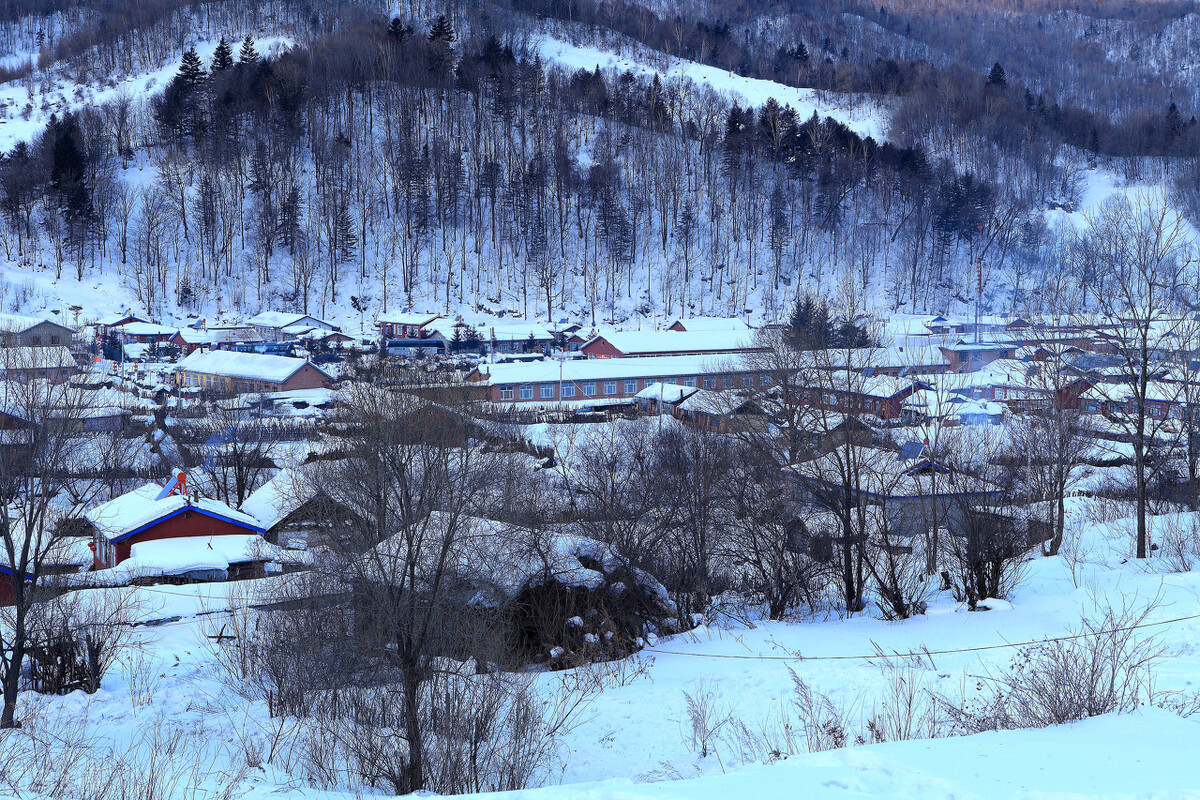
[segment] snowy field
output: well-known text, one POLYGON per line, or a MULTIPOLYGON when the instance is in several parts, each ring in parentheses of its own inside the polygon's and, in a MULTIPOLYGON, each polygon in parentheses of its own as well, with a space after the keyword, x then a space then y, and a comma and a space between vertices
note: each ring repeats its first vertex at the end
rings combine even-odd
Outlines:
MULTIPOLYGON (((991 601, 990 610, 973 612, 940 595, 924 616, 893 624, 865 615, 852 619, 824 618, 768 623, 719 615, 689 634, 660 639, 635 657, 599 668, 606 686, 562 743, 557 764, 537 788, 517 793, 532 800, 766 797, 863 798, 1200 798, 1200 778, 1193 756, 1200 744, 1200 721, 1152 707, 1050 728, 864 745, 807 753, 801 732, 792 729, 793 751, 771 755, 749 749, 735 731, 740 726, 783 740, 798 677, 842 712, 852 734, 883 705, 899 679, 918 689, 918 696, 971 697, 981 677, 1005 669, 1021 644, 1066 634, 1102 606, 1150 608, 1139 635, 1153 638, 1165 652, 1155 674, 1156 691, 1195 692, 1200 681, 1200 572, 1167 573, 1163 559, 1139 565, 1129 558, 1129 522, 1095 523, 1115 510, 1073 500, 1065 555, 1033 560, 1012 602, 991 601), (715 725, 702 755, 688 711, 688 696, 706 702, 715 725)), ((216 667, 210 637, 221 632, 231 610, 260 597, 284 576, 257 582, 137 589, 143 619, 162 623, 135 629, 140 648, 108 673, 98 694, 47 698, 25 693, 21 707, 30 731, 57 731, 86 718, 93 736, 83 757, 147 758, 148 747, 170 739, 195 750, 187 767, 160 765, 175 797, 337 798, 355 795, 309 790, 278 764, 287 764, 289 723, 269 716, 264 701, 241 696, 216 667)), ((552 694, 569 675, 547 672, 537 677, 540 689, 552 694)), ((1159 520, 1160 530, 1191 521, 1176 517, 1159 520)))

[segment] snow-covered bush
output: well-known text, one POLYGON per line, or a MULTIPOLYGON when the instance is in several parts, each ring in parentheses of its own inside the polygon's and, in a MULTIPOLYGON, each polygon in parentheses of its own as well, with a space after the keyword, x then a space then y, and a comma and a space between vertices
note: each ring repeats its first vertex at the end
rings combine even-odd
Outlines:
POLYGON ((1054 725, 1114 712, 1129 712, 1144 704, 1177 704, 1179 698, 1156 695, 1152 681, 1154 670, 1165 654, 1160 643, 1140 631, 1154 607, 1148 606, 1101 607, 1066 635, 1021 648, 1006 669, 986 669, 976 686, 976 697, 957 701, 940 698, 940 702, 952 717, 956 731, 963 733, 1054 725))

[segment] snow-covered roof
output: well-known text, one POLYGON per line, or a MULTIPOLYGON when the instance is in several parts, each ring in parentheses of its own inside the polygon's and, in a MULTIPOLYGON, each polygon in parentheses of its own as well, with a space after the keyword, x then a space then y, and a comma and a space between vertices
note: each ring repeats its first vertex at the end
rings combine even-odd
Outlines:
POLYGON ((172 335, 179 329, 171 327, 147 322, 139 322, 131 322, 120 327, 121 332, 125 335, 141 335, 145 336, 156 335, 160 335, 167 336, 172 335))
POLYGON ((57 346, 52 347, 16 347, 0 349, 0 373, 10 370, 45 369, 73 367, 79 366, 67 347, 57 346))
POLYGON ((679 403, 679 408, 684 411, 697 412, 718 415, 729 414, 752 402, 742 395, 731 392, 721 392, 699 389, 679 403))
POLYGON ((107 327, 119 326, 134 321, 143 322, 148 321, 134 314, 130 309, 126 311, 115 313, 101 319, 97 324, 107 327))
POLYGON ((221 350, 202 352, 195 352, 178 362, 178 370, 275 383, 286 381, 306 364, 311 363, 306 360, 282 356, 221 350))
POLYGON ((152 482, 91 509, 85 513, 85 518, 103 535, 111 541, 118 541, 140 531, 165 518, 190 508, 207 515, 223 519, 261 533, 263 528, 256 519, 223 503, 205 498, 198 498, 193 501, 177 493, 162 499, 156 499, 163 488, 152 482))
POLYGON ((717 353, 758 349, 746 331, 727 331, 632 331, 603 333, 587 343, 585 347, 601 338, 622 353, 640 354, 645 353, 666 354, 717 353))
POLYGON ((543 324, 520 322, 491 324, 477 330, 482 338, 489 341, 505 341, 550 340, 554 338, 554 332, 543 324))
POLYGON ((730 318, 699 316, 701 317, 679 318, 671 325, 679 325, 687 332, 716 332, 720 331, 733 332, 745 332, 750 330, 750 326, 745 322, 736 318, 730 318))
POLYGON ((378 316, 377 322, 381 324, 411 325, 422 326, 427 324, 435 320, 444 318, 440 315, 426 312, 388 312, 378 316))
POLYGON ((665 403, 676 403, 700 390, 694 387, 687 387, 682 385, 660 382, 656 382, 639 391, 635 396, 637 399, 660 400, 665 403))
POLYGON ((589 381, 611 379, 689 376, 745 370, 735 355, 716 354, 699 356, 663 356, 608 359, 564 360, 548 360, 480 365, 471 375, 485 375, 491 384, 544 383, 563 381, 589 381))
POLYGON ((269 530, 277 525, 290 514, 316 494, 316 489, 314 485, 294 470, 286 469, 281 471, 247 497, 240 507, 241 511, 257 520, 265 530, 269 530))
POLYGON ((333 326, 323 320, 307 314, 277 311, 263 311, 248 320, 246 324, 257 326, 281 329, 301 322, 305 320, 311 320, 324 326, 332 328, 333 326))
POLYGON ((212 536, 185 537, 139 542, 132 545, 130 557, 113 568, 94 571, 87 574, 87 583, 102 585, 122 585, 134 580, 182 575, 190 573, 223 572, 231 565, 258 561, 277 562, 306 562, 310 557, 270 544, 258 534, 228 534, 212 536))
POLYGON ((19 333, 49 320, 33 316, 4 313, 0 313, 0 332, 9 333, 19 333))

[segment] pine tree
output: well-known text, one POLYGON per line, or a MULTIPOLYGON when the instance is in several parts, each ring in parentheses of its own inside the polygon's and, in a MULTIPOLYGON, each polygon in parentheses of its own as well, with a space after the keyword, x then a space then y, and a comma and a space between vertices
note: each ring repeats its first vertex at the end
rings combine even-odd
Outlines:
POLYGON ((248 65, 257 62, 259 56, 255 48, 255 42, 248 33, 243 40, 241 46, 239 53, 239 63, 248 65))
POLYGON ((792 346, 799 350, 823 350, 829 348, 831 326, 830 311, 826 301, 811 294, 806 294, 798 298, 789 322, 788 337, 792 346))
POLYGON ((400 17, 393 17, 388 25, 387 32, 388 37, 398 44, 403 43, 404 39, 413 32, 412 28, 404 24, 400 17))
POLYGON ((335 238, 334 249, 340 262, 344 263, 352 261, 357 255, 358 238, 355 232, 354 222, 347 204, 343 203, 338 206, 335 224, 335 238))
POLYGON ((204 81, 206 73, 201 60, 193 47, 188 49, 184 54, 179 71, 175 79, 183 88, 189 89, 200 85, 204 81))
POLYGON ((452 43, 455 39, 455 34, 452 26, 445 14, 440 14, 435 19, 429 31, 428 38, 430 42, 447 44, 452 43))
POLYGON ((987 81, 987 86, 1001 89, 1006 88, 1007 84, 1006 74, 1000 63, 996 62, 991 69, 987 81))
POLYGON ((230 69, 234 64, 231 47, 223 35, 214 52, 211 64, 211 71, 213 74, 230 69))
POLYGON ((1179 138, 1183 134, 1184 124, 1180 113, 1175 102, 1171 101, 1166 116, 1166 135, 1168 140, 1179 138))

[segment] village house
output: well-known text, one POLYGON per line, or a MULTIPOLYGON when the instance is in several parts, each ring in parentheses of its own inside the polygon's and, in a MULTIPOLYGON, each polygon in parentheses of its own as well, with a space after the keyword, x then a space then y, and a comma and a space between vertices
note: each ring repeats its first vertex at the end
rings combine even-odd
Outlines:
POLYGON ((149 322, 148 319, 133 314, 131 310, 108 316, 95 324, 95 330, 97 338, 103 339, 125 325, 136 322, 141 323, 149 322))
POLYGON ((157 344, 169 342, 176 333, 178 329, 167 326, 146 322, 134 321, 122 325, 114 330, 120 341, 126 344, 157 344))
POLYGON ((708 331, 698 332, 676 331, 627 331, 623 332, 608 332, 595 336, 581 347, 581 352, 590 359, 630 358, 637 357, 718 355, 763 352, 766 348, 755 344, 747 331, 708 331))
POLYGON ((196 352, 179 362, 175 372, 175 385, 180 388, 197 388, 209 393, 232 394, 291 391, 303 389, 332 388, 333 377, 307 360, 281 356, 218 350, 204 352, 196 352))
POLYGON ((0 349, 0 377, 9 380, 45 380, 55 383, 60 383, 79 373, 80 367, 71 352, 64 346, 43 347, 27 346, 0 349))
POLYGON ((338 326, 311 315, 301 313, 274 311, 263 311, 246 321, 266 342, 279 342, 294 338, 311 329, 340 330, 338 326))
MULTIPOLYGON (((234 536, 261 538, 264 530, 256 519, 223 503, 189 494, 186 478, 182 472, 177 472, 165 486, 150 483, 89 510, 83 515, 91 527, 95 569, 114 568, 135 555, 134 548, 141 543, 169 540, 192 539, 204 550, 206 538, 234 536)), ((159 574, 183 574, 194 571, 208 571, 214 568, 213 559, 224 560, 223 570, 230 565, 223 554, 214 552, 200 563, 180 563, 176 558, 183 547, 170 554, 164 547, 157 564, 145 565, 163 571, 159 574)), ((193 547, 186 549, 185 560, 196 561, 193 547)))
POLYGON ((198 350, 209 349, 229 349, 238 344, 258 345, 264 342, 263 337, 252 326, 209 327, 186 327, 179 329, 168 341, 179 348, 182 355, 186 356, 198 350))
POLYGON ((36 317, 12 314, 0 314, 0 347, 6 348, 19 347, 44 347, 67 346, 71 344, 74 331, 70 328, 48 320, 36 317))
POLYGON ((562 403, 583 404, 594 400, 631 398, 647 387, 658 382, 709 389, 749 389, 769 387, 773 383, 769 375, 748 371, 734 357, 686 356, 662 356, 664 357, 572 360, 546 360, 524 363, 481 364, 466 377, 467 382, 485 385, 485 399, 494 403, 509 403, 555 405, 562 403))
POLYGON ((435 321, 444 319, 442 315, 420 312, 392 312, 379 315, 376 323, 379 328, 381 339, 418 339, 425 338, 424 327, 435 321))
POLYGON ((535 323, 517 323, 496 323, 478 330, 489 351, 496 354, 515 354, 548 353, 554 344, 556 336, 555 332, 543 325, 535 323))
POLYGON ((736 318, 708 317, 694 317, 690 318, 678 318, 666 330, 680 332, 737 332, 746 333, 752 329, 746 322, 736 318))
POLYGON ((897 378, 883 375, 873 376, 861 375, 848 379, 834 375, 828 384, 800 388, 799 395, 803 404, 826 411, 842 414, 869 414, 886 421, 897 421, 901 419, 904 405, 916 392, 930 390, 932 385, 913 378, 897 378))
POLYGON ((971 372, 976 371, 996 360, 1014 358, 1017 348, 1021 345, 1017 342, 970 342, 961 339, 955 343, 939 346, 946 358, 949 372, 971 372))
POLYGON ((908 538, 925 533, 935 526, 947 528, 952 536, 962 532, 969 513, 976 509, 996 505, 1003 497, 999 488, 984 480, 955 470, 928 457, 921 443, 910 443, 899 450, 861 445, 844 445, 814 458, 784 467, 799 483, 811 502, 822 508, 836 507, 846 501, 881 508, 891 535, 908 538), (840 479, 845 464, 855 464, 856 480, 849 499, 844 496, 847 491, 840 479))

